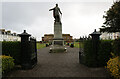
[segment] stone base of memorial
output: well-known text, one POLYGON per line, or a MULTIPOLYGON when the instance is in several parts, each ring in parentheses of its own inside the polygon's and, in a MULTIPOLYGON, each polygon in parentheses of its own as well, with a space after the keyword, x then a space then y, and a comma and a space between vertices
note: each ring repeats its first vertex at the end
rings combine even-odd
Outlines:
POLYGON ((67 49, 65 48, 64 41, 61 37, 61 40, 60 38, 58 39, 53 39, 53 43, 50 48, 50 53, 56 53, 63 52, 67 52, 67 49))
POLYGON ((55 53, 60 52, 67 52, 67 48, 66 50, 64 43, 64 39, 62 37, 62 23, 60 22, 54 22, 54 38, 52 44, 52 46, 50 48, 50 53, 53 52, 57 52, 55 53))

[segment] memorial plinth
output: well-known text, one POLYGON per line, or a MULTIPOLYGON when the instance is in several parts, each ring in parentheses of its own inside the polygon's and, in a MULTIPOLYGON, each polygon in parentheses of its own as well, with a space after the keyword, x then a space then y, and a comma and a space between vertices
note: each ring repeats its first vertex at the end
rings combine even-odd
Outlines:
POLYGON ((62 37, 62 23, 60 22, 55 22, 54 25, 54 36, 51 48, 50 47, 50 52, 66 52, 66 49, 64 43, 64 39, 62 37))
POLYGON ((62 38, 62 23, 58 22, 54 22, 54 38, 59 38, 57 39, 62 38))
POLYGON ((65 44, 64 46, 64 41, 62 37, 62 26, 60 14, 62 15, 62 11, 61 13, 59 6, 58 8, 58 4, 56 4, 56 6, 48 11, 52 11, 53 9, 53 15, 55 19, 54 22, 54 36, 51 48, 50 47, 50 52, 62 52, 66 51, 65 44))

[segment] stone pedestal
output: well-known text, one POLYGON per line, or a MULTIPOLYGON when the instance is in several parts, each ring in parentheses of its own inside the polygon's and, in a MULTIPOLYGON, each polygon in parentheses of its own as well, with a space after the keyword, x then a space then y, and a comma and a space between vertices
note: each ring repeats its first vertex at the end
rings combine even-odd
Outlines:
POLYGON ((62 39, 58 38, 60 39, 55 39, 54 37, 52 44, 55 45, 64 46, 64 39, 60 38, 62 39))
POLYGON ((62 37, 62 23, 60 22, 55 22, 54 25, 54 38, 52 44, 52 46, 50 48, 50 52, 65 52, 66 50, 64 43, 64 39, 62 37))
POLYGON ((62 38, 62 23, 58 22, 55 22, 54 25, 54 37, 55 39, 62 38))

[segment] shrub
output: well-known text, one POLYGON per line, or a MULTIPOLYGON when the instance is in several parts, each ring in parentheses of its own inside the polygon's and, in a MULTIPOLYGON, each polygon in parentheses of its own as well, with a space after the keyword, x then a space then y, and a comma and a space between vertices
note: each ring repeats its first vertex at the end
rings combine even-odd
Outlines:
POLYGON ((108 71, 112 74, 111 75, 118 79, 120 78, 120 57, 118 56, 114 58, 110 58, 110 59, 107 63, 107 67, 108 71))
POLYGON ((9 56, 1 55, 0 58, 1 61, 2 59, 2 63, 0 64, 0 68, 2 68, 2 70, 0 70, 2 73, 8 72, 9 71, 14 68, 14 59, 13 58, 9 56))
POLYGON ((112 51, 112 44, 111 46, 112 41, 110 40, 102 40, 101 39, 100 44, 98 52, 98 58, 97 56, 99 63, 98 62, 99 66, 105 66, 107 61, 108 61, 111 56, 110 52, 112 51))
POLYGON ((21 49, 21 45, 20 44, 22 43, 18 42, 2 42, 2 55, 5 55, 9 56, 9 55, 13 57, 15 60, 15 64, 20 64, 20 57, 21 49))

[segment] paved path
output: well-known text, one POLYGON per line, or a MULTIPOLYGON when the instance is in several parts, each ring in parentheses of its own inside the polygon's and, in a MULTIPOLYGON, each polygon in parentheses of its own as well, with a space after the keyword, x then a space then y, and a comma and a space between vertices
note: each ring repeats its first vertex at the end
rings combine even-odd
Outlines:
POLYGON ((12 71, 9 75, 9 77, 106 77, 107 75, 106 71, 102 68, 89 68, 83 65, 79 64, 79 59, 78 55, 79 49, 77 48, 69 48, 68 46, 68 52, 66 53, 49 53, 49 47, 45 48, 43 48, 38 50, 38 63, 33 69, 29 70, 17 70, 13 72, 12 71))

